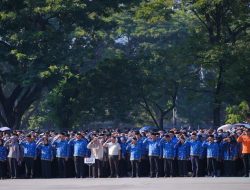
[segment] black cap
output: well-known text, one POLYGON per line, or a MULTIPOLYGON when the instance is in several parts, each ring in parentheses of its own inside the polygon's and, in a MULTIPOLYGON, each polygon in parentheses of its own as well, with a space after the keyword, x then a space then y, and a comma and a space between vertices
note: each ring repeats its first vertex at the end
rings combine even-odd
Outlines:
POLYGON ((170 138, 170 135, 166 134, 165 135, 166 138, 170 138))
POLYGON ((137 138, 133 137, 132 140, 137 141, 137 138))
POLYGON ((59 134, 65 136, 65 132, 62 132, 59 134))

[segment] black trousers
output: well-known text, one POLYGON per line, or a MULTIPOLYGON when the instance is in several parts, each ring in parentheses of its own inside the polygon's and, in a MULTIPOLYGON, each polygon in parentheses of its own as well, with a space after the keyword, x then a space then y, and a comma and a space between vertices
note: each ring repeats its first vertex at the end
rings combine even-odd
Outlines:
POLYGON ((182 177, 187 176, 187 160, 178 160, 178 164, 179 176, 182 177))
POLYGON ((101 165, 102 170, 101 174, 102 172, 101 176, 102 174, 102 177, 106 177, 110 176, 110 170, 109 161, 107 160, 103 160, 102 163, 102 167, 101 165))
POLYGON ((51 165, 52 171, 51 170, 52 178, 54 178, 58 177, 58 162, 57 158, 54 158, 52 161, 51 165))
POLYGON ((214 158, 207 158, 207 168, 208 176, 214 176, 212 175, 216 176, 217 174, 217 160, 214 158))
POLYGON ((28 177, 33 177, 34 175, 34 158, 30 157, 24 157, 25 171, 25 176, 28 177))
POLYGON ((206 158, 201 158, 203 159, 199 159, 199 176, 204 177, 206 174, 207 162, 206 158))
POLYGON ((110 173, 111 178, 112 177, 114 177, 118 176, 119 169, 118 166, 118 155, 111 155, 113 156, 109 156, 110 173))
POLYGON ((244 170, 244 174, 245 176, 249 176, 250 162, 250 154, 243 154, 243 158, 244 170))
POLYGON ((5 178, 7 173, 6 162, 7 161, 0 161, 0 178, 5 178))
POLYGON ((77 178, 84 177, 84 157, 75 156, 74 158, 75 174, 77 178))
POLYGON ((153 176, 158 177, 159 177, 159 156, 149 156, 150 170, 150 177, 155 177, 153 176))
POLYGON ((173 159, 168 159, 164 158, 164 176, 167 177, 173 176, 173 159))
POLYGON ((128 176, 127 171, 128 171, 127 162, 126 158, 121 158, 123 159, 119 160, 119 176, 122 177, 127 177, 128 176))
POLYGON ((224 176, 231 177, 236 175, 235 169, 236 165, 235 161, 231 160, 224 160, 223 164, 224 168, 223 166, 224 170, 224 176))
POLYGON ((18 166, 17 159, 15 158, 8 158, 9 166, 10 170, 10 174, 11 178, 15 178, 19 176, 16 175, 18 174, 17 169, 18 171, 18 166))
POLYGON ((173 175, 174 177, 179 176, 178 163, 178 159, 176 158, 174 158, 173 163, 173 175))
POLYGON ((58 176, 61 178, 66 178, 67 174, 67 170, 66 159, 64 158, 57 158, 58 164, 58 176))
POLYGON ((199 164, 200 164, 199 160, 199 156, 191 156, 191 160, 192 170, 193 174, 192 175, 194 178, 195 176, 198 177, 199 175, 199 168, 200 170, 199 164))
POLYGON ((41 158, 36 158, 38 159, 34 160, 34 176, 35 178, 39 178, 42 177, 41 162, 41 158))
POLYGON ((140 171, 141 169, 140 174, 142 177, 148 177, 149 175, 149 167, 150 169, 149 164, 149 160, 147 156, 144 156, 141 160, 140 167, 140 171))
POLYGON ((70 178, 75 177, 75 172, 74 159, 75 158, 72 157, 68 158, 68 160, 66 164, 67 166, 67 176, 66 177, 70 178))
POLYGON ((131 160, 131 168, 132 174, 131 172, 131 177, 140 177, 140 164, 139 160, 131 160))
POLYGON ((41 164, 42 176, 44 178, 50 178, 52 177, 51 173, 52 165, 52 161, 46 160, 41 160, 41 164))
POLYGON ((98 178, 96 177, 100 178, 102 176, 101 171, 102 165, 102 161, 98 159, 95 159, 95 162, 92 166, 92 173, 93 177, 98 178))

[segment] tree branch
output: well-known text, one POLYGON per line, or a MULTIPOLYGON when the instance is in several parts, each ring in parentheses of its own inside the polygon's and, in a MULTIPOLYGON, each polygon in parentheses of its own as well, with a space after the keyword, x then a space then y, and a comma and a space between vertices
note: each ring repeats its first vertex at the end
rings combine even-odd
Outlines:
POLYGON ((145 105, 144 105, 140 103, 140 104, 149 114, 153 120, 156 126, 159 128, 159 125, 151 110, 145 97, 143 95, 143 101, 145 105))

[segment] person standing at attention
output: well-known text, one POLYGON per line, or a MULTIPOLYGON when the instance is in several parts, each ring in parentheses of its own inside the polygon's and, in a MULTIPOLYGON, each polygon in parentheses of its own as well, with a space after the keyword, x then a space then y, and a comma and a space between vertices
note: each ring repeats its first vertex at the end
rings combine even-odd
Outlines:
POLYGON ((246 131, 242 133, 243 134, 239 136, 237 140, 237 142, 241 143, 242 145, 242 151, 244 167, 244 177, 249 177, 250 161, 250 129, 247 129, 246 131))
POLYGON ((110 176, 108 177, 119 177, 118 170, 118 162, 121 158, 121 149, 120 145, 117 141, 117 140, 113 135, 111 138, 106 141, 103 145, 103 146, 108 148, 109 163, 110 167, 110 176))

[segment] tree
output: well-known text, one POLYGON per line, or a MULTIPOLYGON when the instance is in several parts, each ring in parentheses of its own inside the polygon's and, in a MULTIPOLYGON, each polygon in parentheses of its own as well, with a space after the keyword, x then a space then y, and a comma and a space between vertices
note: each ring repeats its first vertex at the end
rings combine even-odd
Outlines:
POLYGON ((126 40, 115 47, 121 50, 128 57, 136 63, 140 69, 140 75, 142 81, 136 90, 139 91, 139 99, 138 104, 141 105, 151 118, 155 126, 159 127, 161 130, 164 126, 164 121, 166 117, 177 105, 177 98, 180 91, 188 86, 192 79, 199 79, 200 66, 195 65, 195 58, 193 52, 192 44, 190 43, 191 37, 191 31, 189 27, 190 23, 195 24, 192 20, 192 15, 188 15, 183 14, 183 11, 175 12, 172 9, 172 1, 156 0, 158 1, 147 1, 143 2, 137 7, 130 10, 126 10, 114 18, 118 24, 116 32, 115 38, 121 37, 126 40))
POLYGON ((79 72, 84 72, 95 65, 96 61, 100 55, 100 51, 102 48, 102 40, 104 31, 112 25, 105 25, 105 21, 101 19, 102 16, 120 10, 122 6, 131 2, 129 1, 103 1, 99 0, 93 1, 50 0, 46 1, 42 0, 33 0, 29 1, 13 0, 7 1, 3 0, 0 6, 0 54, 1 58, 0 83, 0 123, 15 129, 19 127, 22 116, 32 103, 40 97, 43 89, 47 87, 52 87, 61 77, 66 65, 71 65, 79 72))
POLYGON ((229 106, 227 107, 226 112, 227 113, 226 122, 227 123, 231 124, 238 123, 245 121, 246 121, 246 117, 250 110, 247 102, 245 101, 241 102, 239 105, 229 106))
POLYGON ((250 26, 249 17, 249 1, 239 1, 217 0, 194 0, 188 8, 197 18, 203 26, 206 33, 207 38, 207 42, 204 46, 205 50, 202 57, 205 58, 206 62, 210 62, 210 64, 213 68, 215 80, 213 92, 214 92, 213 113, 213 122, 215 127, 220 126, 221 120, 221 111, 223 99, 223 93, 225 90, 225 74, 227 71, 228 65, 230 65, 230 61, 229 56, 232 55, 232 50, 237 43, 242 37, 246 35, 248 30, 250 26))

